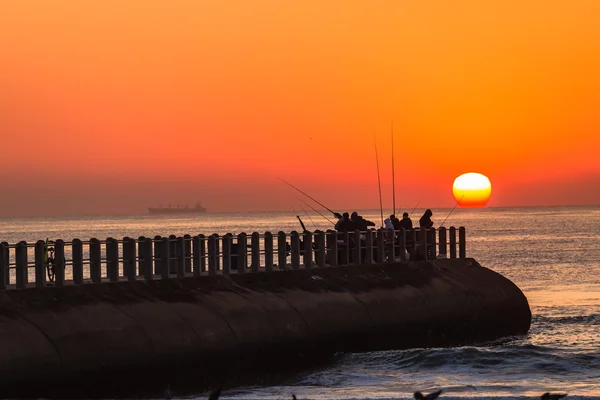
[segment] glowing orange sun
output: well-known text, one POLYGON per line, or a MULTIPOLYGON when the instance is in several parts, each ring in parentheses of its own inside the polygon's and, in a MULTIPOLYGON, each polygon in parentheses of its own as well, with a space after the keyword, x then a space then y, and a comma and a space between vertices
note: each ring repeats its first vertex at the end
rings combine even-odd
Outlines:
POLYGON ((461 175, 454 180, 452 192, 455 199, 461 207, 484 207, 487 203, 491 195, 491 182, 486 176, 478 173, 470 172, 461 175))

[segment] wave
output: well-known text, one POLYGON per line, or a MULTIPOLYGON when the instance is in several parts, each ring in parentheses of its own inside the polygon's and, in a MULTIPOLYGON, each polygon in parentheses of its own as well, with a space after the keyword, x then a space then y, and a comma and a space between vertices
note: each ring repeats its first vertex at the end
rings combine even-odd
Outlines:
POLYGON ((565 325, 574 324, 600 325, 600 314, 593 313, 589 315, 571 316, 549 317, 551 316, 535 315, 532 319, 532 323, 537 324, 561 324, 565 325))

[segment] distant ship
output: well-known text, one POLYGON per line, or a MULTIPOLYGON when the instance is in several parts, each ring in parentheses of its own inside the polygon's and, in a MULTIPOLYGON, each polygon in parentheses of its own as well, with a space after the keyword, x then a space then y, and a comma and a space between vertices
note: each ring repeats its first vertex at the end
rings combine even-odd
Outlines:
POLYGON ((171 207, 170 203, 168 207, 164 207, 160 206, 157 208, 148 208, 149 214, 189 214, 204 213, 208 210, 199 203, 197 203, 194 208, 190 208, 186 205, 185 207, 180 207, 178 204, 177 207, 171 207))

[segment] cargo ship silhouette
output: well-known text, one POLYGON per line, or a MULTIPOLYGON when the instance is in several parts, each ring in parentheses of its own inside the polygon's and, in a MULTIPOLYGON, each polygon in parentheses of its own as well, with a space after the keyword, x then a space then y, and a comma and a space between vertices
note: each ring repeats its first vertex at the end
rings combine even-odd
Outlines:
POLYGON ((189 214, 204 213, 208 210, 199 203, 197 203, 194 208, 189 208, 186 204, 185 207, 180 207, 178 204, 177 207, 172 207, 169 203, 168 207, 164 207, 160 206, 155 208, 148 208, 149 214, 189 214))

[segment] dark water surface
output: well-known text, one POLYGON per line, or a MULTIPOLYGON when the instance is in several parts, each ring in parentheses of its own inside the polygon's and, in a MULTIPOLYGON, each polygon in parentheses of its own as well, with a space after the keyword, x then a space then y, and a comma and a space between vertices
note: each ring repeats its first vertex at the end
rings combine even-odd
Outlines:
MULTIPOLYGON (((550 390, 570 392, 569 398, 591 398, 600 396, 600 207, 560 207, 556 208, 523 208, 454 210, 444 226, 465 226, 467 230, 467 256, 476 258, 481 264, 502 274, 517 284, 528 298, 533 314, 532 328, 527 336, 511 338, 479 347, 409 350, 337 355, 331 363, 320 368, 295 375, 275 386, 258 386, 237 388, 223 392, 222 398, 290 398, 293 392, 301 399, 369 399, 410 398, 415 390, 427 391, 442 387, 447 391, 443 398, 479 398, 500 399, 536 396, 550 390)), ((40 239, 104 238, 109 237, 227 233, 301 230, 293 213, 208 213, 204 215, 177 218, 141 216, 11 219, 0 219, 0 241, 16 242, 20 240, 34 241, 40 239)), ((433 208, 435 226, 439 226, 450 210, 433 208)), ((331 226, 315 213, 311 218, 321 230, 331 226)), ((378 221, 378 211, 364 211, 365 217, 378 221)), ((412 219, 417 220, 423 210, 416 210, 412 219)), ((308 229, 315 227, 308 219, 304 218, 308 229)), ((206 398, 206 392, 188 398, 206 398)))

